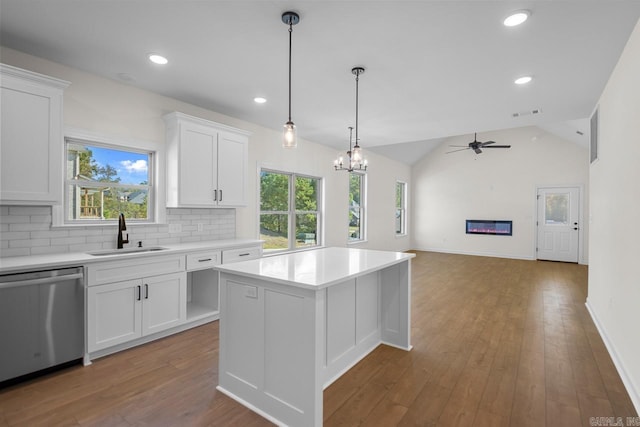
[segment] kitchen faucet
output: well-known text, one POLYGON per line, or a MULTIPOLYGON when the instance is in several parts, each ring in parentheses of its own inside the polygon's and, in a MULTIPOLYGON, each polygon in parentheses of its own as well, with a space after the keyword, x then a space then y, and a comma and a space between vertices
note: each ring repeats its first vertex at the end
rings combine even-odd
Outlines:
POLYGON ((121 249, 123 248, 123 244, 128 243, 129 243, 128 237, 128 233, 127 232, 126 239, 123 239, 123 234, 122 232, 126 230, 126 228, 125 217, 123 213, 120 213, 119 218, 118 228, 117 245, 117 249, 121 249))

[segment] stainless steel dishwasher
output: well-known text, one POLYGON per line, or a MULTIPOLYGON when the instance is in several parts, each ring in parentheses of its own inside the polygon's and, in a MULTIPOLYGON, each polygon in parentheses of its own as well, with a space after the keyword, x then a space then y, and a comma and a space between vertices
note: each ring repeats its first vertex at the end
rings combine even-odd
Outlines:
POLYGON ((84 284, 82 266, 63 269, 0 275, 0 382, 4 382, 21 376, 82 358, 84 350, 84 284))

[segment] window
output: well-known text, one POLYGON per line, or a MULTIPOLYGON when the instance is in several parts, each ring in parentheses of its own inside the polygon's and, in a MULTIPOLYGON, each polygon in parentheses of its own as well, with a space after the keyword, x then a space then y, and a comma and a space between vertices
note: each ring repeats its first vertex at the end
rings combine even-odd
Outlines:
POLYGON ((260 174, 260 238, 265 241, 264 248, 266 252, 281 251, 312 247, 320 245, 321 197, 320 198, 321 182, 320 178, 263 169, 260 174))
POLYGON ((407 231, 406 226, 406 182, 396 181, 395 208, 395 231, 396 235, 406 235, 407 231))
POLYGON ((153 221, 153 186, 151 168, 154 152, 138 151, 122 147, 95 143, 73 138, 66 138, 65 205, 64 221, 68 223, 116 221, 120 213, 124 213, 128 220, 153 221))
POLYGON ((365 234, 365 196, 365 181, 366 175, 355 172, 349 172, 349 214, 348 241, 353 242, 364 241, 366 237, 365 234))

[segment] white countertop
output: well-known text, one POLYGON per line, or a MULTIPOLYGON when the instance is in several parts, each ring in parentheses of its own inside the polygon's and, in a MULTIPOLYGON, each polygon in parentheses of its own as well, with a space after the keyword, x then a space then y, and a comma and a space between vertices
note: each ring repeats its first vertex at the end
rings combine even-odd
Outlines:
POLYGON ((86 252, 79 252, 25 256, 0 258, 0 274, 12 273, 16 272, 41 269, 49 269, 70 266, 84 266, 92 263, 119 260, 148 257, 153 256, 168 255, 205 250, 228 249, 258 245, 262 245, 262 240, 240 239, 232 239, 228 240, 219 240, 177 244, 157 245, 167 249, 159 251, 135 253, 127 253, 126 250, 122 253, 111 255, 94 256, 86 252))
POLYGON ((319 289, 390 266, 407 261, 416 255, 411 253, 392 252, 362 249, 330 247, 319 249, 265 257, 258 259, 217 266, 215 268, 221 271, 251 277, 255 277, 273 282, 311 289, 319 289))

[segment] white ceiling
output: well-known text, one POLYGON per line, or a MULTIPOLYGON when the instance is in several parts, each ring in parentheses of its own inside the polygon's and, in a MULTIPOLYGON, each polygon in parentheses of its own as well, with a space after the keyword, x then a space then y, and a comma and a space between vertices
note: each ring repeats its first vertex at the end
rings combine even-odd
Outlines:
POLYGON ((294 9, 302 18, 293 30, 293 119, 302 138, 345 150, 348 143, 348 127, 355 124, 355 81, 350 69, 356 65, 367 68, 360 80, 360 136, 362 147, 410 163, 449 136, 484 132, 533 124, 584 144, 588 135, 587 120, 640 14, 640 0, 517 1, 348 1, 34 0, 0 0, 0 38, 2 45, 117 80, 280 131, 287 118, 287 83, 288 27, 280 21, 282 12, 294 9), (501 20, 513 10, 530 9, 532 17, 520 27, 504 27, 501 20), (170 63, 163 67, 149 63, 145 57, 152 51, 168 56, 170 63), (527 73, 534 76, 532 84, 517 87, 512 80, 527 73), (255 96, 265 96, 267 103, 259 106, 252 101, 255 96), (541 108, 541 114, 512 115, 541 108), (575 130, 586 132, 581 138, 575 130))

